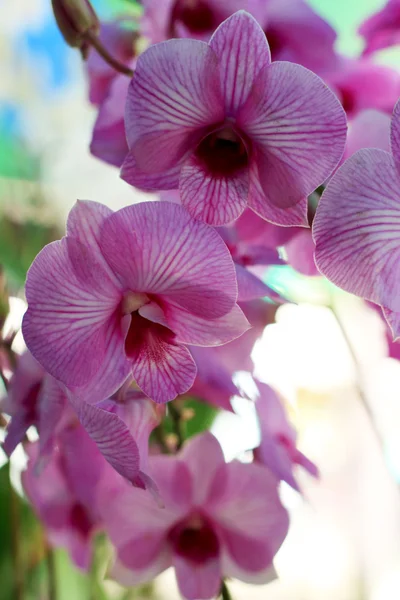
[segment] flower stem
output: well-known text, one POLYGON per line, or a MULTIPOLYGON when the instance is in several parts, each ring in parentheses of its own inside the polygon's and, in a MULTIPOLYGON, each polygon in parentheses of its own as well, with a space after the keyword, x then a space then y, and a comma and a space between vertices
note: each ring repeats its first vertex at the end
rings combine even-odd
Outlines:
POLYGON ((20 515, 17 495, 12 486, 11 480, 9 478, 10 504, 10 515, 11 537, 11 549, 13 562, 14 576, 14 588, 15 600, 23 600, 24 596, 24 591, 23 572, 21 563, 20 544, 21 537, 20 526, 20 515))
POLYGON ((362 376, 360 364, 356 353, 343 322, 338 312, 335 307, 330 306, 331 310, 340 329, 343 338, 347 346, 355 367, 357 380, 356 383, 359 399, 369 420, 370 426, 383 452, 384 450, 384 442, 377 426, 373 412, 365 394, 362 382, 362 376))
POLYGON ((225 581, 222 581, 220 593, 221 600, 232 600, 232 597, 225 581))
POLYGON ((184 437, 182 429, 182 416, 180 411, 171 401, 168 405, 168 409, 174 429, 175 434, 177 439, 177 443, 176 450, 178 451, 182 446, 184 441, 184 437))
POLYGON ((56 569, 54 553, 52 548, 48 545, 47 547, 46 558, 48 577, 48 600, 57 600, 57 594, 56 573, 56 569))
POLYGON ((109 52, 103 45, 99 38, 92 32, 88 31, 85 35, 85 39, 89 45, 93 46, 100 56, 116 71, 129 77, 133 77, 134 71, 129 67, 120 62, 109 53, 109 52))

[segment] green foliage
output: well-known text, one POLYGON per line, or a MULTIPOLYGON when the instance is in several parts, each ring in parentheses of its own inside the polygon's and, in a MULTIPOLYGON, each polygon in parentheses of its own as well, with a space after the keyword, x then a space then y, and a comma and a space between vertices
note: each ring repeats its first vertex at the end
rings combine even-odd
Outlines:
POLYGON ((8 280, 11 285, 17 288, 21 287, 24 283, 27 271, 30 265, 37 254, 46 244, 58 238, 59 234, 56 228, 31 220, 24 222, 17 222, 13 220, 5 214, 0 215, 0 263, 4 268, 8 280))

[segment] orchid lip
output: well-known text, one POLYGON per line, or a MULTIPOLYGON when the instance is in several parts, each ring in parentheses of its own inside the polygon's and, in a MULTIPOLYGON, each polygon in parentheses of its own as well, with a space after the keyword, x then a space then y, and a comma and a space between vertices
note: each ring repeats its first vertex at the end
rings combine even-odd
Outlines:
POLYGON ((200 514, 194 513, 186 519, 175 525, 170 531, 168 536, 175 552, 177 554, 196 564, 203 564, 219 555, 220 543, 212 525, 207 518, 200 514))
POLYGON ((229 122, 218 129, 211 132, 203 138, 196 150, 196 154, 198 159, 203 162, 207 169, 216 176, 230 176, 248 167, 249 161, 249 154, 247 145, 242 137, 229 122))
POLYGON ((129 291, 125 295, 122 302, 122 310, 123 314, 130 314, 140 309, 141 307, 150 302, 150 300, 147 294, 139 292, 139 293, 129 291))

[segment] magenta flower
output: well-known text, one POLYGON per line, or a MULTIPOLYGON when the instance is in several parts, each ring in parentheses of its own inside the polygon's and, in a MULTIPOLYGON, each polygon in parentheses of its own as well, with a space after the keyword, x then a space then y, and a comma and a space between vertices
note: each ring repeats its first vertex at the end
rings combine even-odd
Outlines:
POLYGON ((359 34, 364 37, 366 44, 364 51, 366 55, 374 52, 400 43, 400 0, 388 0, 385 6, 378 12, 367 19, 359 28, 359 34))
POLYGON ((267 0, 262 2, 262 13, 254 14, 258 19, 267 37, 271 52, 272 60, 281 60, 294 62, 302 65, 316 72, 321 73, 335 64, 336 60, 334 45, 336 38, 336 33, 333 28, 312 9, 305 0, 267 0))
POLYGON ((129 79, 124 75, 118 74, 112 81, 109 88, 107 97, 101 103, 94 126, 90 147, 90 151, 92 155, 107 163, 117 167, 121 167, 129 151, 126 139, 124 121, 124 113, 129 84, 129 79))
POLYGON ((340 159, 344 148, 346 132, 345 115, 335 96, 316 75, 298 65, 279 62, 271 64, 268 44, 261 28, 249 14, 240 11, 224 22, 217 30, 208 44, 194 40, 174 40, 152 46, 139 57, 136 72, 129 89, 125 118, 127 138, 130 151, 122 168, 122 176, 128 183, 147 190, 175 189, 179 186, 182 203, 193 216, 214 225, 226 224, 238 218, 247 205, 263 218, 283 225, 306 224, 307 196, 328 177, 340 159))
POLYGON ((157 0, 143 0, 142 32, 153 44, 172 38, 193 38, 208 41, 216 28, 226 19, 242 8, 249 13, 259 22, 267 37, 273 60, 286 60, 300 64, 315 71, 322 71, 332 67, 336 59, 333 47, 337 35, 330 25, 314 12, 304 0, 165 0, 161 3, 157 0))
MULTIPOLYGON (((99 106, 98 114, 95 123, 90 148, 91 153, 96 157, 114 166, 121 167, 124 160, 129 150, 127 146, 124 123, 124 112, 129 83, 129 79, 124 75, 120 74, 107 64, 98 53, 93 51, 89 55, 87 63, 89 80, 89 98, 91 102, 99 106)), ((132 21, 117 21, 101 24, 100 38, 104 45, 119 62, 134 69, 136 60, 134 53, 134 42, 137 34, 132 28, 132 21)))
MULTIPOLYGON (((99 38, 103 45, 113 57, 126 66, 131 66, 134 56, 134 42, 137 34, 133 29, 133 22, 128 20, 113 21, 101 23, 99 38)), ((89 80, 89 98, 90 102, 96 105, 101 105, 108 95, 112 81, 118 76, 117 72, 104 60, 96 50, 91 49, 86 62, 89 80)))
POLYGON ((199 221, 194 221, 183 207, 168 202, 146 202, 128 207, 114 213, 105 206, 92 202, 79 202, 72 210, 68 219, 66 237, 45 247, 36 258, 28 274, 26 288, 28 307, 23 323, 23 333, 30 351, 48 372, 67 386, 72 393, 91 402, 110 397, 131 374, 145 394, 157 402, 165 402, 188 390, 194 381, 196 368, 187 345, 211 346, 225 343, 242 334, 250 326, 236 303, 237 287, 234 266, 227 249, 217 232, 199 221))
POLYGON ((368 60, 357 60, 342 57, 337 63, 336 68, 324 77, 326 82, 337 95, 349 118, 354 117, 360 111, 371 108, 391 113, 400 93, 400 74, 392 68, 381 65, 375 64, 368 60))
POLYGON ((71 419, 71 414, 67 409, 67 399, 59 384, 51 375, 47 374, 41 366, 32 356, 29 352, 25 352, 19 359, 9 386, 8 394, 0 409, 10 415, 11 419, 7 427, 5 440, 2 447, 8 456, 12 454, 18 444, 23 441, 29 427, 35 426, 40 434, 40 458, 44 459, 53 451, 54 437, 71 419))
POLYGON ((113 575, 125 585, 133 585, 150 580, 170 566, 174 566, 181 594, 189 600, 209 599, 218 595, 222 577, 234 577, 250 583, 265 583, 273 576, 272 563, 274 556, 285 538, 288 528, 288 516, 279 499, 275 480, 267 469, 258 465, 235 462, 226 465, 219 444, 209 432, 191 440, 177 457, 151 457, 152 472, 165 503, 165 508, 159 509, 142 490, 127 489, 120 495, 118 503, 111 505, 107 498, 103 498, 104 508, 102 514, 106 529, 116 547, 117 559, 113 575))
POLYGON ((161 42, 170 38, 195 38, 208 41, 215 29, 226 19, 240 9, 245 9, 257 18, 262 17, 266 10, 266 0, 164 0, 160 2, 156 0, 143 0, 142 32, 153 43, 161 42))
POLYGON ((315 257, 318 268, 326 277, 345 290, 382 306, 386 317, 396 338, 400 336, 400 210, 400 106, 398 102, 394 111, 391 126, 391 152, 372 148, 359 150, 338 170, 327 187, 321 199, 313 225, 313 233, 316 246, 315 257))
POLYGON ((76 425, 63 430, 58 439, 58 447, 44 467, 38 471, 39 449, 38 442, 27 445, 27 452, 30 460, 26 471, 22 473, 22 482, 26 493, 40 519, 44 524, 50 543, 57 547, 65 547, 76 565, 81 569, 88 570, 91 562, 91 543, 93 536, 101 526, 101 522, 97 499, 100 487, 112 471, 94 444, 82 428, 76 425))
POLYGON ((140 392, 124 387, 110 399, 93 404, 78 400, 71 395, 70 400, 82 425, 104 457, 117 472, 135 486, 152 491, 157 496, 157 489, 148 473, 148 461, 149 437, 152 430, 159 425, 165 412, 165 408, 154 403, 140 392))
POLYGON ((284 481, 298 491, 299 487, 293 473, 294 465, 300 465, 314 477, 319 477, 318 468, 303 454, 296 448, 296 441, 297 435, 295 430, 288 420, 283 406, 276 392, 270 386, 257 381, 259 396, 255 404, 261 432, 261 443, 254 453, 256 461, 268 466, 278 479, 284 481))
MULTIPOLYGON (((197 375, 193 385, 188 394, 225 410, 232 411, 231 398, 239 393, 237 386, 233 383, 232 376, 232 371, 225 366, 223 359, 218 353, 216 348, 209 348, 191 347, 191 352, 197 367, 197 375)), ((223 347, 227 348, 231 344, 227 344, 223 347)), ((242 336, 243 337, 247 336, 247 332, 242 336)))

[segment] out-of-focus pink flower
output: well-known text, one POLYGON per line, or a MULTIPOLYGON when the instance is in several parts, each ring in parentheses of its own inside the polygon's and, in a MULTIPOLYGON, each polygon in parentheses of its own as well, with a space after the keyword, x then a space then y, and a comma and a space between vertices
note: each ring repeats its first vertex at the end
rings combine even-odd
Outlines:
POLYGON ((272 60, 286 60, 300 64, 317 72, 321 72, 332 67, 336 59, 333 47, 336 37, 335 31, 303 0, 166 0, 161 3, 156 0, 144 0, 143 5, 142 32, 153 44, 171 38, 196 38, 207 42, 216 28, 226 19, 238 10, 243 9, 250 13, 259 22, 267 37, 270 47, 272 60))
MULTIPOLYGON (((133 22, 120 20, 112 22, 105 22, 101 24, 99 38, 103 45, 115 59, 126 66, 130 66, 135 55, 134 43, 137 35, 133 28, 133 22)), ((105 100, 108 95, 112 81, 118 76, 117 71, 106 62, 95 49, 92 48, 86 62, 89 81, 89 99, 92 104, 99 105, 105 100)))
POLYGON ((170 566, 174 566, 181 595, 190 600, 209 599, 218 595, 222 577, 234 577, 252 583, 264 583, 270 579, 273 558, 285 538, 288 527, 288 516, 279 499, 275 479, 266 468, 255 464, 243 464, 235 461, 226 465, 219 443, 209 432, 188 441, 181 453, 175 457, 150 457, 152 474, 159 488, 166 507, 160 510, 141 490, 133 489, 124 491, 116 505, 104 501, 103 517, 106 529, 117 549, 117 561, 112 574, 125 585, 133 585, 150 580, 170 566))
POLYGON ((263 0, 165 0, 161 2, 157 0, 143 0, 142 33, 153 43, 161 42, 170 38, 194 38, 208 41, 215 30, 223 21, 240 9, 246 10, 261 20, 266 10, 267 1, 263 0))
POLYGON ((44 467, 38 471, 39 443, 29 444, 26 449, 29 457, 27 470, 22 473, 22 482, 25 491, 40 519, 45 526, 50 544, 67 548, 73 561, 80 569, 88 570, 91 562, 91 541, 93 534, 101 527, 101 522, 96 499, 100 485, 111 469, 85 431, 78 423, 63 430, 58 437, 58 446, 44 467))
POLYGON ((372 109, 360 111, 349 125, 349 132, 347 138, 346 146, 343 158, 343 162, 359 150, 363 148, 377 148, 390 152, 390 125, 391 119, 388 114, 372 109))
POLYGON ((144 393, 157 402, 165 402, 188 390, 194 382, 196 366, 186 345, 212 346, 225 343, 241 335, 250 326, 236 302, 237 286, 234 266, 228 250, 216 231, 191 217, 184 207, 166 202, 146 202, 130 206, 114 213, 103 205, 89 201, 77 203, 69 215, 66 237, 47 246, 37 256, 28 273, 26 288, 28 310, 24 317, 23 332, 28 348, 47 371, 66 385, 72 393, 91 402, 110 397, 131 374, 144 393))
MULTIPOLYGON (((390 118, 388 114, 372 109, 360 111, 350 123, 345 150, 342 161, 344 161, 362 148, 378 148, 389 151, 390 145, 390 118)), ((285 244, 286 257, 289 264, 300 273, 309 276, 319 276, 320 273, 315 263, 314 257, 315 245, 312 237, 311 230, 303 228, 291 228, 292 235, 285 244)))
POLYGON ((400 102, 395 107, 391 124, 391 153, 377 149, 362 149, 355 153, 336 173, 328 185, 321 199, 313 225, 313 234, 316 245, 315 258, 319 270, 339 287, 382 306, 395 338, 400 336, 400 153, 400 102))
POLYGON ((129 88, 125 118, 127 137, 130 152, 122 168, 122 177, 131 184, 147 190, 180 189, 182 203, 193 216, 214 225, 224 225, 238 218, 247 205, 264 219, 283 225, 306 225, 307 196, 328 177, 340 159, 344 148, 346 133, 345 115, 336 98, 317 76, 299 65, 283 62, 271 63, 268 45, 263 31, 253 17, 240 10, 223 23, 214 34, 209 44, 194 40, 175 40, 152 46, 138 58, 136 73, 129 88))
POLYGON ((378 12, 367 19, 359 28, 359 34, 364 37, 366 45, 364 51, 365 56, 374 52, 400 43, 400 0, 388 0, 387 4, 378 12))
POLYGON ((111 398, 92 404, 82 401, 70 395, 70 400, 82 425, 104 457, 116 471, 136 487, 146 488, 156 493, 155 485, 148 475, 148 455, 149 437, 152 430, 160 424, 162 417, 165 413, 165 407, 157 405, 140 392, 125 386, 111 398))
POLYGON ((323 19, 303 0, 265 0, 263 4, 263 14, 254 14, 260 19, 260 23, 265 32, 271 51, 272 60, 289 61, 300 64, 318 73, 322 73, 333 67, 337 59, 333 46, 336 39, 336 31, 323 19))
POLYGON ((92 155, 116 167, 121 167, 129 151, 125 135, 124 114, 125 106, 130 80, 124 75, 119 74, 113 79, 107 96, 101 104, 98 113, 94 126, 90 149, 92 155))
POLYGON ((231 401, 232 397, 241 393, 237 386, 233 383, 233 375, 238 371, 247 371, 253 374, 254 366, 251 356, 252 351, 256 342, 261 336, 266 326, 274 322, 277 305, 258 299, 245 302, 241 302, 240 306, 251 325, 250 329, 239 338, 225 345, 211 348, 190 348, 197 366, 197 376, 193 386, 188 393, 226 410, 232 411, 231 401))
MULTIPOLYGON (((120 167, 129 151, 126 140, 124 121, 124 113, 127 94, 130 80, 126 75, 120 74, 107 64, 97 52, 92 51, 87 62, 89 79, 89 98, 91 102, 99 106, 98 114, 95 123, 90 148, 91 153, 96 157, 114 166, 120 167)), ((136 63, 134 48, 134 42, 137 34, 132 28, 132 22, 117 21, 102 24, 100 38, 104 45, 119 62, 134 69, 136 63)))
POLYGON ((314 477, 319 477, 318 468, 303 454, 296 447, 297 434, 294 428, 289 422, 283 405, 275 391, 269 386, 261 382, 257 382, 259 394, 255 404, 261 432, 261 442, 259 446, 254 452, 255 460, 264 464, 275 474, 278 479, 286 482, 299 492, 299 487, 293 473, 294 465, 300 465, 314 477))
POLYGON ((373 108, 384 112, 391 113, 400 94, 400 74, 392 68, 372 63, 365 59, 359 60, 342 57, 337 63, 336 68, 324 76, 325 81, 337 95, 349 118, 353 117, 359 112, 366 109, 373 108))
POLYGON ((9 457, 18 445, 23 440, 29 427, 35 426, 40 434, 40 454, 42 459, 51 453, 55 434, 72 418, 66 407, 67 399, 59 384, 51 375, 47 374, 41 366, 27 350, 18 360, 17 366, 11 379, 7 396, 1 407, 3 411, 10 415, 11 419, 7 427, 5 440, 2 447, 9 457))
MULTIPOLYGON (((191 352, 197 367, 197 374, 193 385, 188 392, 189 396, 194 396, 211 404, 225 410, 232 411, 230 399, 237 394, 239 394, 239 390, 233 382, 232 377, 232 372, 227 368, 217 352, 217 348, 211 348, 191 347, 191 352)), ((247 336, 247 332, 242 336, 247 336)), ((224 345, 229 346, 230 344, 224 345)))

